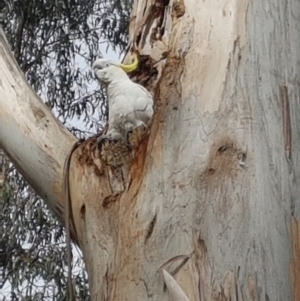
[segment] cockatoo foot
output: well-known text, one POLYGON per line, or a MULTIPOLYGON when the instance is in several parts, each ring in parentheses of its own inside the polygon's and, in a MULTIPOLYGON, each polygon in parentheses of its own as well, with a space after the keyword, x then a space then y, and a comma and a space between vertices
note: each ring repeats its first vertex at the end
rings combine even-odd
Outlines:
POLYGON ((145 130, 149 128, 148 127, 144 122, 140 121, 134 128, 135 128, 143 126, 145 130))
POLYGON ((147 125, 143 122, 142 121, 138 121, 136 125, 132 126, 126 130, 125 137, 125 141, 127 145, 127 146, 131 147, 132 146, 130 142, 129 141, 129 136, 132 132, 138 128, 142 127, 143 129, 143 131, 147 131, 148 129, 147 125))

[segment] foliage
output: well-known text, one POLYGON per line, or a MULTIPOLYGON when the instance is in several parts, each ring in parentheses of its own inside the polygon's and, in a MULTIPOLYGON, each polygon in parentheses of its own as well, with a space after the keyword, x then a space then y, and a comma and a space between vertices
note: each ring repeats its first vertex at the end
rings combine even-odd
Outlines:
MULTIPOLYGON (((60 255, 65 254, 64 233, 63 228, 53 217, 45 207, 43 202, 25 182, 12 166, 8 163, 10 170, 8 170, 9 174, 1 190, 1 202, 0 255, 0 272, 1 270, 0 283, 1 286, 10 283, 11 289, 11 300, 17 300, 36 297, 38 301, 47 297, 51 300, 63 300, 66 284, 66 258, 60 255)), ((81 274, 76 273, 77 291, 82 294, 80 300, 87 300, 88 298, 86 273, 83 270, 83 264, 80 260, 75 265, 81 268, 81 274)))
POLYGON ((99 92, 89 93, 88 86, 92 80, 89 66, 82 69, 82 65, 91 66, 92 62, 101 54, 99 49, 100 43, 107 42, 115 48, 116 46, 122 51, 126 48, 127 20, 129 19, 130 1, 108 0, 74 0, 70 1, 58 0, 8 0, 8 13, 4 27, 16 58, 30 83, 36 91, 43 95, 50 108, 55 109, 62 121, 75 117, 81 117, 88 126, 96 131, 99 114, 93 119, 95 108, 101 108, 100 116, 104 116, 106 110, 103 101, 103 93, 99 92), (80 67, 77 62, 81 63, 80 67))
MULTIPOLYGON (((109 0, 6 0, 6 16, 3 26, 15 57, 28 81, 58 118, 78 137, 84 137, 99 131, 105 121, 106 109, 104 93, 95 83, 89 67, 95 59, 101 55, 100 48, 103 42, 121 52, 125 50, 127 40, 127 28, 132 1, 109 0), (74 123, 76 118, 81 121, 74 123)), ((5 183, 0 187, 0 291, 9 283, 10 296, 6 295, 7 300, 64 300, 66 289, 66 257, 60 255, 65 253, 64 230, 43 202, 4 156, 0 152, 0 172, 5 165, 5 183)), ((78 256, 76 279, 76 291, 80 300, 88 300, 87 281, 82 261, 78 256)))

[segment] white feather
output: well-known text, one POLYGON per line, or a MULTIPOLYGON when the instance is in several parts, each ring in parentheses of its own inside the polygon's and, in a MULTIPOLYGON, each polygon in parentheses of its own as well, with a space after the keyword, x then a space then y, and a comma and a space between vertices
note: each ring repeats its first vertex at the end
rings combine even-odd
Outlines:
POLYGON ((127 74, 120 68, 118 63, 104 59, 100 59, 94 62, 93 67, 95 69, 95 73, 99 80, 106 85, 109 110, 109 124, 107 136, 112 136, 112 138, 116 138, 120 136, 124 136, 127 131, 143 124, 146 126, 153 115, 153 99, 151 94, 142 86, 131 81, 127 74))

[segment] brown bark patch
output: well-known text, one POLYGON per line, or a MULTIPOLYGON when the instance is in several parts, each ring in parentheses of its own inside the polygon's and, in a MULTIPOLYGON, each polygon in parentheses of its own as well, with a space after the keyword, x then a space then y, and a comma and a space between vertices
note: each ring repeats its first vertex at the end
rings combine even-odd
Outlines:
POLYGON ((214 201, 215 213, 219 219, 229 219, 233 209, 243 212, 243 204, 239 198, 232 198, 232 191, 238 191, 236 184, 243 179, 246 174, 247 168, 247 153, 239 147, 237 143, 231 138, 227 136, 217 139, 212 145, 206 162, 206 167, 200 171, 200 174, 196 178, 195 184, 198 186, 196 188, 199 193, 198 197, 199 201, 198 205, 200 212, 200 217, 204 212, 201 210, 205 210, 206 202, 214 201), (210 198, 205 197, 210 194, 210 198))
POLYGON ((299 286, 300 280, 300 248, 299 231, 299 227, 298 222, 299 221, 294 218, 293 217, 291 226, 292 230, 292 248, 293 254, 291 266, 292 289, 293 295, 293 300, 296 301, 300 300, 300 284, 299 286))
POLYGON ((175 1, 174 1, 172 9, 172 17, 179 18, 185 14, 185 8, 184 1, 182 0, 177 0, 175 1))
MULTIPOLYGON (((35 118, 37 122, 41 121, 42 119, 46 117, 46 115, 42 110, 37 107, 36 107, 31 104, 31 107, 33 115, 35 118)), ((45 128, 46 127, 49 125, 45 124, 45 128)))
POLYGON ((247 283, 249 294, 252 301, 253 299, 253 301, 258 299, 257 288, 257 278, 255 276, 250 275, 249 274, 247 283))
MULTIPOLYGON (((181 99, 181 88, 180 79, 182 74, 184 70, 184 59, 179 58, 173 55, 168 57, 167 63, 164 69, 163 74, 163 80, 161 80, 156 96, 156 103, 155 103, 157 107, 161 107, 163 105, 168 105, 170 100, 181 99)), ((162 109, 159 112, 164 113, 162 109)), ((176 104, 178 109, 178 104, 176 104)))
POLYGON ((283 127, 284 145, 285 149, 286 159, 289 160, 291 159, 292 143, 292 129, 291 125, 290 108, 288 93, 288 90, 286 86, 281 86, 279 87, 280 93, 280 97, 282 104, 283 123, 283 127))
POLYGON ((91 156, 91 152, 92 154, 96 149, 97 146, 96 145, 97 136, 94 136, 90 138, 83 142, 76 152, 77 154, 78 163, 81 165, 93 165, 93 160, 91 156))
POLYGON ((232 177, 236 177, 240 165, 245 163, 247 157, 246 153, 239 149, 236 144, 232 139, 228 138, 222 138, 213 144, 211 148, 210 155, 208 160, 208 164, 205 172, 206 174, 206 179, 209 185, 210 182, 215 182, 218 177, 228 176, 232 177))
POLYGON ((105 208, 106 209, 111 207, 113 203, 115 203, 117 200, 119 195, 111 195, 106 197, 105 197, 102 203, 103 208, 105 208))
POLYGON ((169 0, 156 0, 151 3, 144 1, 145 5, 143 14, 142 18, 136 20, 136 18, 132 18, 131 21, 135 21, 137 23, 135 28, 135 32, 133 44, 136 44, 138 49, 143 49, 147 43, 150 34, 150 45, 153 46, 154 42, 162 37, 164 33, 163 20, 164 22, 165 14, 166 10, 165 9, 169 4, 169 0))
POLYGON ((126 145, 125 141, 104 141, 101 145, 97 144, 98 134, 92 137, 83 142, 76 152, 74 156, 81 167, 86 166, 93 166, 94 174, 100 178, 103 187, 109 187, 111 194, 104 197, 102 204, 104 208, 110 207, 112 203, 115 203, 118 195, 128 189, 131 182, 131 178, 135 178, 139 181, 142 177, 144 162, 147 150, 148 140, 148 130, 142 126, 134 130, 129 136, 129 141, 131 146, 126 145))
POLYGON ((130 77, 134 82, 138 83, 146 88, 151 92, 153 93, 155 89, 155 85, 157 80, 158 72, 155 66, 155 61, 149 56, 144 55, 140 55, 139 58, 139 67, 135 71, 131 73, 130 77))
POLYGON ((154 161, 157 166, 161 166, 162 160, 162 151, 164 140, 163 134, 164 124, 166 117, 168 106, 173 107, 177 107, 181 104, 178 103, 181 98, 181 91, 180 78, 183 72, 184 68, 184 59, 178 58, 174 56, 169 56, 165 67, 163 72, 162 79, 159 83, 155 95, 155 111, 156 111, 151 128, 151 134, 149 144, 149 151, 154 161))

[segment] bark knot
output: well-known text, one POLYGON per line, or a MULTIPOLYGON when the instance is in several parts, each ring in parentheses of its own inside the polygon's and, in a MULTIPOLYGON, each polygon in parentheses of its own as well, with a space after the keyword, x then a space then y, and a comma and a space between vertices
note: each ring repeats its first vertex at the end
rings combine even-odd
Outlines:
POLYGON ((179 18, 185 14, 185 8, 184 1, 182 0, 177 0, 175 1, 174 1, 172 9, 172 17, 179 18))
POLYGON ((223 139, 216 143, 212 146, 211 153, 206 170, 205 172, 207 176, 207 180, 211 180, 215 181, 217 176, 228 175, 235 176, 237 172, 238 166, 244 167, 247 156, 246 152, 238 148, 235 142, 229 138, 223 139))

